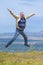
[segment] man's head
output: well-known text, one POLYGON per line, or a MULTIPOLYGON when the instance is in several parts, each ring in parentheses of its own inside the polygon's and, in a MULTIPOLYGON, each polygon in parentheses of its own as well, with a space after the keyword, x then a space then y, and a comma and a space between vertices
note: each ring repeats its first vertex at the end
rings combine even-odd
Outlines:
POLYGON ((24 17, 24 12, 20 12, 20 18, 24 17))

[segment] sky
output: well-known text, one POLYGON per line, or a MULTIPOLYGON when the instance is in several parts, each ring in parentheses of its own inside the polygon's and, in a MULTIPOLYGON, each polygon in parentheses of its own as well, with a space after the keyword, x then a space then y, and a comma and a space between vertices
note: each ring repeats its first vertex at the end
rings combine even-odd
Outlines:
POLYGON ((16 21, 10 14, 7 10, 7 8, 8 8, 13 11, 16 15, 20 15, 18 14, 23 11, 25 14, 26 15, 28 15, 32 13, 35 13, 36 15, 27 20, 25 31, 26 32, 38 32, 43 31, 43 0, 0 0, 0 33, 10 33, 15 32, 16 28, 16 21))

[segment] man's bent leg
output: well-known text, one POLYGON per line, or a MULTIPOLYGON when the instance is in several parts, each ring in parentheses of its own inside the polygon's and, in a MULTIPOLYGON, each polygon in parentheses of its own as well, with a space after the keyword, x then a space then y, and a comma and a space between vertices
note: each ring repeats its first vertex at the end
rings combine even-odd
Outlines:
POLYGON ((25 45, 24 43, 24 45, 28 47, 29 47, 31 46, 27 44, 28 40, 27 37, 23 31, 20 32, 20 33, 24 38, 25 45))
POLYGON ((17 29, 16 32, 14 36, 10 42, 5 46, 6 48, 10 45, 11 45, 13 41, 15 41, 19 34, 19 31, 17 29))

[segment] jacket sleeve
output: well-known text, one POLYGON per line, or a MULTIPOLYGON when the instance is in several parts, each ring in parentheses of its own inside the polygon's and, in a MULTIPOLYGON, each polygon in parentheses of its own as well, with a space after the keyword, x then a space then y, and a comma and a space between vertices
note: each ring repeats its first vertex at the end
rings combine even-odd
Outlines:
POLYGON ((15 15, 12 11, 8 9, 8 10, 13 17, 17 19, 18 17, 19 19, 19 17, 15 15))
POLYGON ((34 15, 36 14, 33 13, 25 17, 27 19, 33 16, 34 15))

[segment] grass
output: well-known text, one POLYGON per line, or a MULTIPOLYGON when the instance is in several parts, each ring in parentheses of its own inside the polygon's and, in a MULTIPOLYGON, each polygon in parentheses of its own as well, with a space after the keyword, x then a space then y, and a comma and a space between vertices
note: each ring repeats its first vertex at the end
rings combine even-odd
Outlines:
POLYGON ((20 52, 10 53, 4 52, 0 52, 0 65, 43 65, 43 53, 41 52, 20 52))

